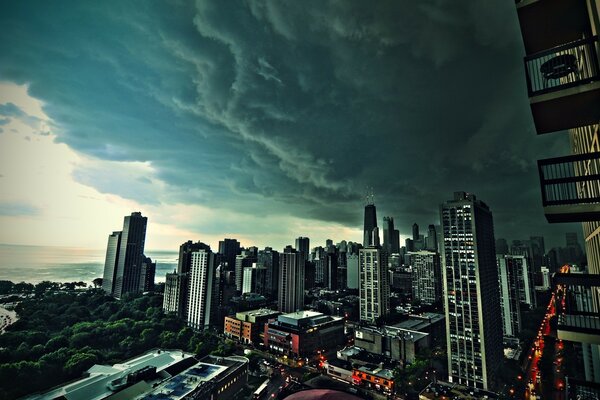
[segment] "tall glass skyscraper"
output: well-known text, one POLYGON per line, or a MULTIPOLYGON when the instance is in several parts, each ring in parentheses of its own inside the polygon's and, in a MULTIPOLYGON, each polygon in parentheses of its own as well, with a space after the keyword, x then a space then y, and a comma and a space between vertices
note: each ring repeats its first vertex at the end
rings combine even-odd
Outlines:
POLYGON ((498 273, 496 265, 495 248, 492 213, 486 204, 476 199, 474 195, 456 191, 453 199, 442 204, 440 208, 443 238, 442 243, 442 263, 447 340, 449 381, 476 388, 490 389, 493 385, 497 367, 501 364, 503 355, 502 325, 499 295, 498 273))
POLYGON ((143 217, 140 212, 133 212, 131 215, 124 218, 123 230, 114 232, 109 237, 103 277, 103 290, 117 298, 121 298, 125 293, 135 293, 140 291, 142 276, 142 265, 145 259, 144 254, 144 250, 147 221, 147 217, 143 217))

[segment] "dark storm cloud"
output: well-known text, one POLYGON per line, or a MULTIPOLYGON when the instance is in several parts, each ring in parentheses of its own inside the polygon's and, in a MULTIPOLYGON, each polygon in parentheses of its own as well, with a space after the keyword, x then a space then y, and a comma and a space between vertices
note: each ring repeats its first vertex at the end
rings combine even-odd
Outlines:
MULTIPOLYGON (((396 216, 396 223, 406 232, 413 221, 428 223, 438 221, 438 204, 457 190, 472 191, 489 204, 494 212, 498 236, 518 237, 550 230, 541 213, 535 159, 568 152, 565 134, 535 136, 528 106, 522 63, 522 48, 513 1, 500 2, 384 1, 374 3, 339 1, 291 1, 197 2, 194 6, 183 2, 128 4, 124 2, 11 4, 1 5, 0 77, 30 86, 30 93, 46 102, 45 112, 55 121, 59 139, 80 151, 102 159, 151 162, 158 178, 168 183, 166 192, 152 201, 195 203, 244 212, 287 214, 358 226, 361 219, 361 199, 367 187, 373 187, 380 214, 396 216)), ((121 183, 114 185, 101 172, 90 169, 75 174, 81 182, 140 201, 148 201, 149 193, 121 183)))

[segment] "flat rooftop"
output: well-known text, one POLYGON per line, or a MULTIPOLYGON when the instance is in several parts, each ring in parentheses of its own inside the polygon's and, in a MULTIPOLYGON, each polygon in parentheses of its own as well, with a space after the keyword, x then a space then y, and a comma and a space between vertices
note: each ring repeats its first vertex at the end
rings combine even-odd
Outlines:
POLYGON ((236 313, 236 319, 244 321, 248 321, 255 318, 260 317, 264 317, 275 316, 281 314, 279 311, 268 309, 262 308, 264 309, 259 309, 240 312, 236 313))
POLYGON ((432 324, 436 323, 444 319, 444 315, 435 313, 424 313, 420 315, 410 315, 408 320, 399 323, 392 326, 399 328, 418 331, 424 329, 428 327, 432 324))
POLYGON ((496 393, 479 389, 470 388, 456 384, 438 381, 436 384, 430 383, 419 395, 420 399, 434 400, 439 399, 446 399, 450 398, 460 400, 497 399, 500 397, 496 393))
POLYGON ((78 380, 40 394, 36 394, 26 397, 27 400, 39 399, 50 400, 55 399, 78 400, 100 400, 105 398, 118 392, 118 390, 111 390, 108 386, 112 383, 126 378, 128 374, 139 370, 146 367, 156 367, 156 372, 164 376, 168 376, 166 369, 186 360, 192 359, 195 355, 178 351, 168 351, 156 349, 122 363, 111 365, 95 365, 88 370, 88 376, 78 380))
POLYGON ((363 372, 379 377, 389 380, 393 380, 393 371, 389 369, 379 367, 379 366, 364 365, 359 367, 358 366, 357 370, 363 372))

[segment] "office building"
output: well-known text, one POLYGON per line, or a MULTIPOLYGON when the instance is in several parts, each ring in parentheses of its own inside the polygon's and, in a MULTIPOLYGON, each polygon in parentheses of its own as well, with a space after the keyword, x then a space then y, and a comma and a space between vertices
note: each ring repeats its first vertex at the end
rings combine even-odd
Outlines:
POLYGON ((369 323, 375 323, 378 318, 387 316, 389 312, 389 303, 390 289, 387 266, 382 261, 382 253, 380 247, 367 247, 359 250, 359 298, 360 320, 369 323))
POLYGON ((243 289, 244 268, 250 267, 257 262, 257 256, 251 249, 247 249, 240 252, 242 253, 235 257, 235 278, 236 290, 240 291, 244 290, 243 289))
POLYGON ((320 353, 334 351, 345 342, 343 318, 325 315, 314 311, 298 311, 298 312, 283 314, 264 325, 264 344, 267 350, 291 357, 311 358, 320 353))
POLYGON ((383 249, 389 253, 398 253, 399 244, 396 246, 395 240, 395 236, 394 219, 391 217, 383 217, 383 249))
POLYGON ((187 321, 189 326, 194 329, 200 330, 205 329, 216 323, 216 315, 218 304, 218 290, 214 287, 217 280, 216 271, 216 255, 209 249, 204 248, 191 253, 191 259, 189 285, 189 297, 187 307, 187 321))
POLYGON ((142 264, 145 258, 144 253, 144 249, 147 221, 147 217, 143 217, 140 212, 133 212, 131 215, 124 218, 123 230, 119 232, 113 232, 109 237, 107 248, 103 278, 103 289, 114 297, 119 298, 128 293, 137 293, 144 288, 146 276, 142 277, 142 264))
POLYGON ((249 344, 252 343, 256 345, 260 343, 264 342, 264 325, 270 320, 274 319, 281 314, 280 312, 268 309, 259 309, 255 310, 245 311, 236 313, 235 316, 226 316, 224 320, 224 335, 230 338, 235 339, 243 343, 249 344))
POLYGON ((521 273, 518 263, 525 260, 525 256, 514 256, 497 254, 497 260, 498 272, 500 287, 500 304, 502 315, 502 325, 504 338, 517 338, 521 329, 520 294, 522 290, 522 279, 520 279, 521 273))
POLYGON ((440 207, 443 239, 442 244, 442 263, 447 339, 449 381, 476 388, 489 389, 495 380, 497 367, 501 364, 503 356, 502 324, 499 295, 498 271, 496 266, 495 245, 492 214, 488 206, 473 195, 462 192, 456 192, 453 199, 445 202, 440 207))
MULTIPOLYGON (((363 246, 367 247, 368 246, 379 245, 379 243, 374 243, 374 232, 377 228, 376 208, 373 201, 373 196, 367 196, 364 214, 363 246)), ((379 241, 379 236, 377 233, 377 241, 379 241)))
MULTIPOLYGON (((598 33, 600 29, 600 0, 583 0, 570 2, 538 1, 517 1, 516 7, 526 54, 524 61, 527 87, 534 124, 538 134, 569 130, 572 153, 537 161, 544 213, 549 223, 582 222, 589 273, 575 277, 559 272, 554 277, 554 283, 563 287, 567 297, 584 296, 588 301, 570 303, 558 319, 557 338, 577 343, 582 349, 584 376, 576 378, 582 381, 600 383, 600 349, 598 341, 600 326, 597 321, 600 317, 600 285, 598 277, 600 273, 600 171, 599 125, 600 119, 600 69, 598 33)), ((585 384, 565 388, 574 396, 587 394, 578 392, 585 384)), ((568 246, 576 253, 575 236, 570 235, 568 246)), ((551 272, 557 268, 547 260, 551 272)), ((598 389, 591 397, 600 395, 598 389)))
POLYGON ((258 251, 257 258, 257 268, 265 268, 265 287, 263 295, 270 299, 277 299, 279 280, 279 253, 268 246, 263 250, 258 251))
POLYGON ((219 242, 219 249, 218 253, 220 258, 219 263, 224 263, 227 271, 234 271, 236 256, 240 254, 240 243, 235 239, 226 238, 219 242))
POLYGON ((279 270, 280 276, 278 292, 278 310, 285 313, 293 312, 304 309, 304 293, 305 267, 301 261, 300 257, 296 250, 288 246, 284 250, 280 255, 280 263, 279 270))
POLYGON ((122 231, 114 231, 108 238, 107 250, 106 254, 102 286, 103 290, 111 296, 114 291, 115 275, 117 270, 117 266, 119 258, 120 243, 122 231))
POLYGON ((418 252, 408 252, 409 264, 411 268, 412 294, 413 301, 418 300, 422 303, 427 304, 434 304, 441 301, 442 286, 440 258, 438 253, 429 251, 420 251, 418 252))
POLYGON ((142 262, 142 266, 140 276, 140 286, 139 290, 142 292, 154 291, 154 285, 156 269, 156 263, 151 261, 152 259, 144 256, 144 261, 142 262))
POLYGON ((298 237, 295 241, 296 248, 295 246, 295 248, 299 254, 301 260, 305 261, 304 262, 308 261, 310 253, 310 239, 307 237, 298 237))
POLYGON ((430 224, 428 227, 428 235, 426 239, 426 250, 434 252, 438 252, 438 245, 437 232, 435 226, 436 225, 430 224))
POLYGON ((173 312, 184 319, 187 319, 190 274, 192 263, 192 253, 196 252, 203 249, 211 251, 209 246, 199 241, 195 242, 190 240, 180 245, 178 263, 176 271, 167 274, 165 282, 165 290, 163 302, 163 309, 167 312, 173 312))
POLYGON ((175 271, 172 273, 166 273, 165 286, 163 300, 163 310, 168 313, 174 313, 185 319, 187 312, 187 302, 188 284, 189 274, 179 274, 175 271))

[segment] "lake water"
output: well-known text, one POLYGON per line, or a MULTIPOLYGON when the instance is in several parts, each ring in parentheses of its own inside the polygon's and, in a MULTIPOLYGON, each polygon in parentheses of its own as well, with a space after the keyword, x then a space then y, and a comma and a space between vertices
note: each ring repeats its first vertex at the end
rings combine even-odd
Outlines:
MULTIPOLYGON (((37 283, 45 280, 59 282, 83 281, 89 284, 95 278, 103 276, 105 249, 89 249, 62 247, 11 245, 0 244, 0 280, 9 280, 15 282, 24 282, 37 283)), ((155 282, 164 282, 166 273, 171 272, 177 267, 178 251, 146 251, 146 255, 157 263, 155 282)))

